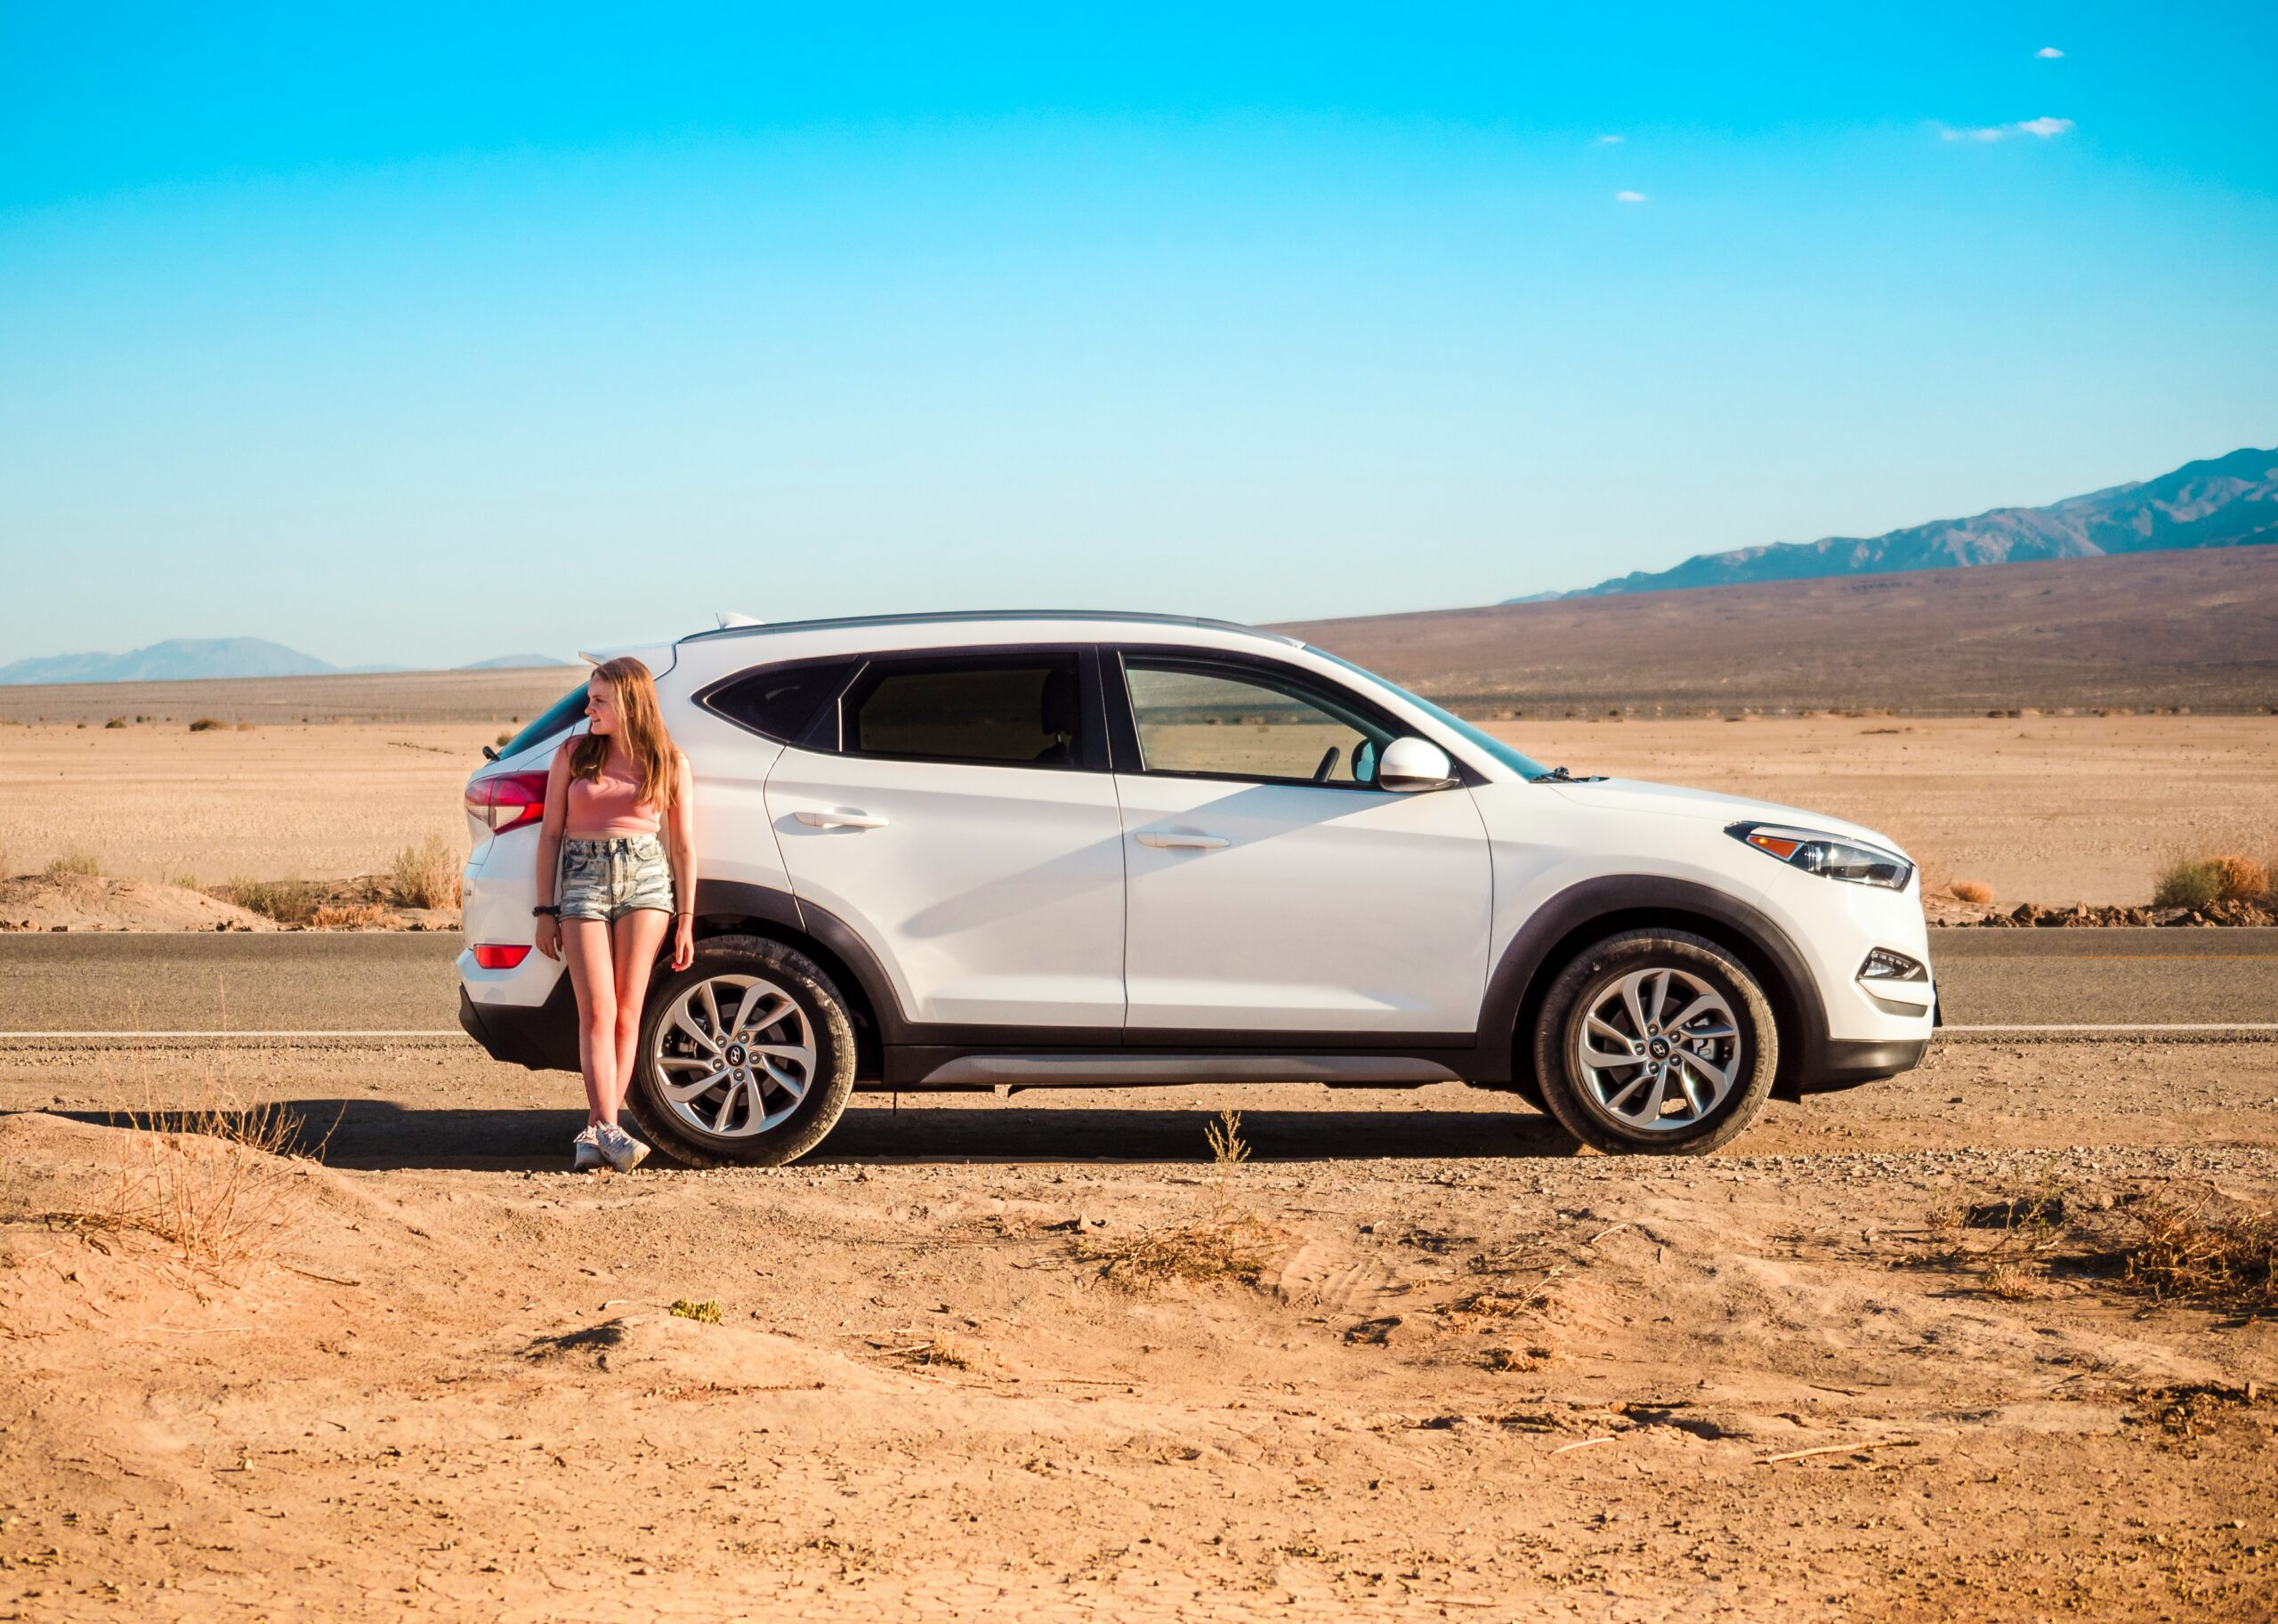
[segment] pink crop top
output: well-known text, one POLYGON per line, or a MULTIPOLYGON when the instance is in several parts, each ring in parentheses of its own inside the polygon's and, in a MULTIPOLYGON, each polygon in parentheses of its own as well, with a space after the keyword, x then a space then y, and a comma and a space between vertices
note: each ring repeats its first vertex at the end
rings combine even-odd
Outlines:
POLYGON ((659 811, 653 803, 638 803, 639 785, 637 775, 617 776, 612 764, 605 766, 597 780, 573 777, 568 782, 564 834, 570 838, 619 837, 657 834, 660 821, 659 811))

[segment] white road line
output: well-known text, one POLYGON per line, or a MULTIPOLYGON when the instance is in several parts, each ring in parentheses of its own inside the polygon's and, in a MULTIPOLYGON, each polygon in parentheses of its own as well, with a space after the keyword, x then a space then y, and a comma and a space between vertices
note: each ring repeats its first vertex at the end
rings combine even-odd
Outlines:
POLYGON ((464 1032, 456 1029, 425 1030, 310 1029, 267 1030, 50 1030, 0 1031, 0 1041, 44 1038, 75 1039, 193 1038, 210 1040, 306 1038, 313 1038, 383 1039, 468 1038, 464 1032))
POLYGON ((1945 1033, 1986 1034, 1993 1033, 2140 1032, 2278 1032, 2278 1022, 2225 1022, 2215 1023, 2006 1024, 1988 1025, 1949 1024, 1936 1030, 1945 1033))

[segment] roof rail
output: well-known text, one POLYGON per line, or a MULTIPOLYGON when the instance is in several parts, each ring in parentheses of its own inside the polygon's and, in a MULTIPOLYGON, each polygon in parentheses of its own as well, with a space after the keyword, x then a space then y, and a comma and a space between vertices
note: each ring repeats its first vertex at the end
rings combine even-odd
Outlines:
POLYGON ((726 626, 691 633, 680 641, 689 642, 811 631, 932 624, 968 624, 995 621, 1070 621, 1181 626, 1240 634, 1300 648, 1302 640, 1252 626, 1215 618, 1157 613, 1093 610, 963 610, 868 615, 781 621, 747 626, 726 626))

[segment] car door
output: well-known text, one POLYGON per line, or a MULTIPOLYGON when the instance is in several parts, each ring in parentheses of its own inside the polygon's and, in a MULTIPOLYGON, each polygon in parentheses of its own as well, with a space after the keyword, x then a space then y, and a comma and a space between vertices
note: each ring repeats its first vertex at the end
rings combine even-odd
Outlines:
POLYGON ((998 1029, 1118 1029, 1122 1022, 1123 882, 1119 820, 1100 724, 1096 663, 1088 649, 1019 648, 871 658, 805 739, 785 749, 767 780, 766 804, 796 894, 854 928, 878 957, 910 1022, 998 1029))
POLYGON ((1482 1000, 1491 910, 1491 859, 1481 816, 1465 788, 1398 794, 1375 787, 1373 764, 1399 725, 1369 702, 1313 675, 1265 659, 1174 650, 1127 650, 1107 666, 1109 703, 1127 707, 1117 719, 1115 780, 1125 836, 1127 1041, 1184 1033, 1458 1035, 1468 1042, 1482 1000))

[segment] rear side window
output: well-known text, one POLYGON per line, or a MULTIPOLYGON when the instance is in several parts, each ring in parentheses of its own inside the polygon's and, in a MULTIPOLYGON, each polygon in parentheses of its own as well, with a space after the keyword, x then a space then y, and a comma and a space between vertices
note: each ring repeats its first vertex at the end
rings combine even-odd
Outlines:
POLYGON ((849 754, 979 764, 1069 767, 1078 764, 1079 686, 1073 656, 1024 656, 1001 661, 876 665, 859 681, 842 706, 844 749, 849 754))
POLYGON ((497 749, 500 760, 551 740, 585 718, 587 698, 586 683, 582 680, 578 686, 513 736, 506 744, 497 749))
POLYGON ((703 705, 731 721, 778 742, 798 741, 825 707, 839 694, 859 662, 848 660, 831 660, 759 668, 729 681, 700 697, 703 705))

